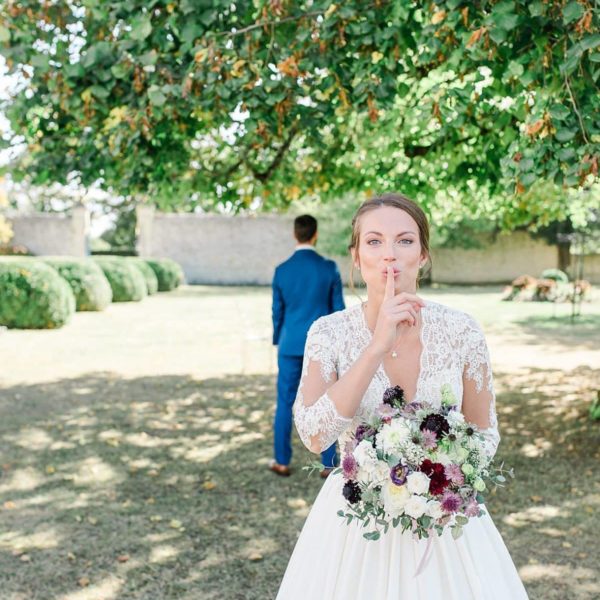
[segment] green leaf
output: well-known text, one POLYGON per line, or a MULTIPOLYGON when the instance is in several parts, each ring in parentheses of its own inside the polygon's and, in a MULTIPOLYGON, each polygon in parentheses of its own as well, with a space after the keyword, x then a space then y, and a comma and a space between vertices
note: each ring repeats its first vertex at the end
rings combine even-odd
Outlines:
POLYGON ((572 112, 565 106, 561 104, 555 104, 551 106, 549 111, 552 118, 558 120, 563 120, 567 118, 572 112))
POLYGON ((30 64, 34 67, 43 70, 43 71, 48 70, 50 57, 45 54, 36 54, 31 57, 30 64))
POLYGON ((540 1, 534 1, 536 2, 531 2, 528 6, 529 11, 531 15, 531 16, 536 17, 544 15, 545 11, 545 9, 544 4, 540 1))
POLYGON ((578 2, 572 1, 567 4, 563 9, 563 21, 565 25, 571 23, 572 21, 580 19, 584 13, 584 7, 578 2))
POLYGON ((559 141, 564 143, 573 139, 576 134, 576 130, 567 129, 563 128, 557 130, 555 134, 555 138, 559 141))
POLYGON ((203 12, 200 18, 201 22, 208 27, 213 23, 218 15, 217 11, 215 10, 208 10, 204 12, 203 12))
POLYGON ((583 51, 589 50, 594 48, 600 45, 600 34, 596 34, 584 37, 579 43, 583 51))
POLYGON ((137 41, 142 41, 148 37, 152 31, 152 27, 149 15, 142 14, 135 18, 132 22, 131 38, 137 41))
POLYGON ((452 536, 454 539, 458 539, 462 534, 462 527, 456 526, 455 526, 451 528, 452 536))
POLYGON ((10 41, 10 30, 2 25, 0 25, 0 43, 5 43, 10 41))
POLYGON ((163 106, 167 99, 161 90, 159 86, 153 84, 148 90, 148 96, 152 104, 156 106, 163 106))
POLYGON ((573 148, 567 147, 569 148, 560 148, 556 153, 557 158, 561 161, 567 161, 573 159, 576 155, 576 154, 573 148))
POLYGON ((131 69, 131 68, 121 63, 120 64, 116 64, 111 67, 111 72, 113 76, 117 79, 123 79, 127 77, 131 69))
POLYGON ((589 55, 589 60, 592 62, 600 62, 600 52, 596 52, 589 55))
POLYGON ((101 99, 105 99, 110 95, 110 91, 107 89, 101 86, 97 85, 94 85, 89 88, 92 94, 97 98, 101 99))

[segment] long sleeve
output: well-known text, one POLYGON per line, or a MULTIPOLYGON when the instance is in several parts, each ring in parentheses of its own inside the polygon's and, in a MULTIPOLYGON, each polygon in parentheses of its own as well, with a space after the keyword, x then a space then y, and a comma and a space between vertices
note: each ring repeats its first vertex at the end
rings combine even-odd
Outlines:
POLYGON ((307 448, 316 453, 322 452, 334 443, 353 419, 341 417, 326 390, 337 381, 337 375, 334 332, 326 316, 314 322, 308 333, 304 356, 302 373, 293 412, 296 427, 300 437, 307 448))
POLYGON ((277 271, 275 273, 272 284, 272 311, 273 333, 273 345, 278 345, 283 323, 285 307, 282 293, 277 281, 277 271))
POLYGON ((480 432, 484 435, 486 453, 490 459, 495 455, 500 439, 498 427, 492 369, 487 344, 482 330, 475 320, 469 318, 463 341, 463 410, 466 418, 477 424, 485 423, 484 427, 479 425, 480 432))
POLYGON ((345 304, 343 296, 343 288, 340 274, 336 264, 334 264, 334 279, 331 290, 330 295, 330 304, 331 312, 334 312, 345 309, 345 304))

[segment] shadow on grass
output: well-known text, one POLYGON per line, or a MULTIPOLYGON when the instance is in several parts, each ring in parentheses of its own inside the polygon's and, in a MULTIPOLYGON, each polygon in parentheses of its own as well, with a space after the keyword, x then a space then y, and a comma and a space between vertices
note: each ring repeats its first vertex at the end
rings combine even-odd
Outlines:
MULTIPOLYGON (((0 391, 1 508, 0 555, 0 585, 4 599, 30 598, 82 600, 120 598, 263 600, 273 598, 304 519, 322 483, 318 478, 306 476, 300 469, 310 457, 294 438, 296 473, 288 479, 275 478, 265 467, 271 452, 271 423, 274 406, 274 378, 269 376, 231 376, 200 381, 184 377, 147 377, 125 380, 100 373, 47 384, 6 388, 0 391)), ((496 378, 502 391, 497 398, 503 437, 499 458, 516 469, 517 481, 490 497, 488 507, 520 568, 532 599, 589 598, 596 592, 592 509, 598 506, 598 486, 592 475, 598 460, 597 429, 585 418, 596 376, 587 368, 570 373, 535 371, 496 378)))

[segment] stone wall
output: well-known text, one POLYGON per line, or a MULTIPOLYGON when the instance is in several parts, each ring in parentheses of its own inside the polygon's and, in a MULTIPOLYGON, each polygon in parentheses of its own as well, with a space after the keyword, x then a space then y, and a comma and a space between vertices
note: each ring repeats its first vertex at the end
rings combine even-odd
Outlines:
MULTIPOLYGON (((138 207, 138 251, 141 256, 163 256, 172 258, 182 265, 189 283, 219 284, 270 284, 275 266, 293 252, 292 218, 273 215, 235 217, 210 214, 167 214, 156 212, 151 207, 138 207)), ((538 277, 544 269, 558 267, 558 249, 541 240, 534 240, 522 231, 510 234, 499 235, 495 241, 482 249, 434 249, 432 253, 434 266, 432 276, 434 282, 452 284, 505 284, 524 272, 538 277)), ((593 266, 593 256, 586 259, 586 277, 594 283, 600 283, 600 268, 593 266)), ((337 261, 344 282, 348 284, 350 269, 349 257, 332 257, 337 261)))
POLYGON ((169 257, 182 265, 188 283, 219 284, 270 284, 275 266, 293 252, 294 242, 292 232, 294 219, 272 215, 237 217, 211 214, 167 213, 156 212, 151 207, 141 206, 137 210, 138 224, 138 255, 145 257, 169 257))
POLYGON ((65 255, 82 257, 88 255, 89 216, 84 206, 75 206, 69 214, 55 213, 30 213, 22 214, 18 213, 6 215, 11 224, 14 234, 10 244, 15 245, 23 245, 36 255, 65 255))

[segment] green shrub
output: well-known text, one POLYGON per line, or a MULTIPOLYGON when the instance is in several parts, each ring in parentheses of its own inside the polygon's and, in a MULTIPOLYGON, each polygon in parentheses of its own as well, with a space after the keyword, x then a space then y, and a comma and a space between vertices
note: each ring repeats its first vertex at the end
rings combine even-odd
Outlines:
POLYGON ((129 257, 125 259, 138 268, 144 277, 146 284, 148 295, 155 294, 158 290, 158 280, 154 271, 146 261, 138 257, 129 257))
POLYGON ((75 312, 76 300, 69 285, 51 266, 33 258, 2 257, 0 261, 0 324, 10 328, 35 329, 51 329, 63 326, 75 312))
POLYGON ((558 283, 568 283, 569 281, 568 275, 563 271, 559 269, 551 268, 553 269, 547 269, 543 271, 541 275, 541 279, 548 279, 556 281, 558 283))
POLYGON ((112 292, 111 287, 101 268, 92 259, 59 257, 43 257, 41 260, 53 267, 69 284, 76 298, 76 311, 100 311, 105 309, 112 299, 112 292))
POLYGON ((93 260, 100 266, 109 282, 112 289, 113 297, 113 302, 118 302, 139 301, 147 296, 146 282, 141 272, 123 257, 108 256, 104 257, 94 257, 93 260))
POLYGON ((182 267, 176 262, 168 258, 157 258, 155 259, 145 259, 149 266, 152 268, 156 275, 158 280, 158 291, 169 291, 178 287, 184 280, 184 275, 182 267))

